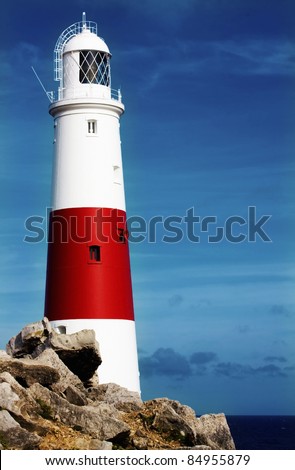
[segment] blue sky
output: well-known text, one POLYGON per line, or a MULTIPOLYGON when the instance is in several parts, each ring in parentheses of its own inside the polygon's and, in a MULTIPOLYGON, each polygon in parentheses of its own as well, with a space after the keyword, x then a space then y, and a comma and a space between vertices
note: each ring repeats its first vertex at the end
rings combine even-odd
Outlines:
POLYGON ((215 216, 218 224, 209 226, 209 232, 200 233, 200 224, 195 224, 193 232, 201 237, 199 243, 188 240, 186 235, 178 243, 164 243, 162 239, 167 232, 158 223, 155 242, 130 243, 134 295, 143 399, 165 396, 190 404, 198 413, 223 412, 229 414, 295 414, 294 285, 294 195, 295 37, 293 1, 157 0, 71 0, 44 2, 29 0, 10 2, 2 6, 3 22, 1 33, 1 153, 0 162, 1 218, 0 313, 1 317, 0 348, 25 324, 40 319, 43 313, 46 260, 46 243, 24 243, 26 218, 33 215, 45 216, 50 203, 53 125, 47 110, 49 102, 29 67, 34 66, 47 90, 53 90, 53 49, 59 34, 71 24, 81 20, 82 11, 86 11, 88 20, 97 21, 99 34, 105 39, 112 53, 112 87, 121 88, 126 111, 121 120, 121 132, 128 216, 139 216, 148 221, 155 216, 184 216, 191 207, 199 217, 215 216), (263 227, 272 242, 264 242, 258 234, 255 241, 208 243, 208 238, 232 216, 244 217, 247 224, 233 227, 233 235, 247 234, 249 206, 256 207, 256 221, 264 215, 271 215, 263 227))

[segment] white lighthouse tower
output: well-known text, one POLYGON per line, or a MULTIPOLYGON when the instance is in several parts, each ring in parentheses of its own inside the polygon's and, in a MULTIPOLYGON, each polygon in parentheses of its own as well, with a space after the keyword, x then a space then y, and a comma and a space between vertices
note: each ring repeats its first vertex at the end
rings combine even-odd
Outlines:
POLYGON ((124 111, 120 91, 115 93, 111 88, 110 62, 111 54, 104 40, 97 36, 97 25, 87 21, 83 12, 83 20, 69 27, 60 35, 55 48, 55 79, 59 82, 58 97, 52 99, 49 111, 54 119, 54 165, 52 187, 52 211, 50 216, 46 287, 45 315, 59 332, 73 333, 83 329, 93 329, 99 343, 103 362, 99 369, 100 383, 114 382, 133 391, 140 391, 130 268, 120 137, 120 117, 124 111))

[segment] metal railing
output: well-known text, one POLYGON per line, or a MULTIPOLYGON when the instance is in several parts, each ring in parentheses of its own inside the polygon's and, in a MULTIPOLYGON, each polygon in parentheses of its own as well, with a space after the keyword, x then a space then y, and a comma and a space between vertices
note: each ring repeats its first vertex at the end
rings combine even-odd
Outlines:
POLYGON ((120 89, 106 89, 111 92, 104 95, 98 96, 95 89, 89 88, 88 87, 87 94, 82 92, 81 88, 72 88, 69 90, 67 90, 67 94, 66 98, 64 93, 65 89, 59 88, 57 92, 54 91, 46 92, 50 102, 53 103, 65 99, 89 98, 94 99, 96 98, 100 100, 108 100, 110 99, 122 103, 122 95, 120 89))
POLYGON ((64 30, 59 37, 56 43, 54 50, 54 81, 62 81, 62 75, 63 71, 62 64, 62 53, 65 45, 68 40, 74 36, 82 32, 86 28, 91 32, 97 35, 97 23, 90 21, 82 21, 73 24, 64 30))

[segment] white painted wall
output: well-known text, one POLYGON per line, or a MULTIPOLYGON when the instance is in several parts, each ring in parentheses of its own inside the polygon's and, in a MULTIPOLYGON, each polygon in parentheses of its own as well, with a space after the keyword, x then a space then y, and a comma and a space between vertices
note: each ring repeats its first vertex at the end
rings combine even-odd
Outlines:
POLYGON ((58 209, 80 207, 99 207, 114 208, 125 210, 125 202, 119 122, 119 118, 124 109, 122 104, 114 100, 100 100, 77 99, 73 100, 62 100, 50 106, 50 113, 55 117, 54 154, 54 160, 52 188, 52 206, 54 210, 58 209), (96 120, 96 134, 88 134, 88 120, 96 120))
POLYGON ((68 320, 52 321, 51 324, 54 328, 61 326, 66 326, 66 334, 71 334, 79 331, 83 329, 93 329, 100 347, 101 356, 103 361, 98 370, 99 383, 108 383, 113 382, 132 391, 140 392, 140 388, 138 368, 138 359, 136 341, 135 322, 127 320, 104 320, 100 319, 94 320, 88 320, 82 319, 80 320, 68 320))

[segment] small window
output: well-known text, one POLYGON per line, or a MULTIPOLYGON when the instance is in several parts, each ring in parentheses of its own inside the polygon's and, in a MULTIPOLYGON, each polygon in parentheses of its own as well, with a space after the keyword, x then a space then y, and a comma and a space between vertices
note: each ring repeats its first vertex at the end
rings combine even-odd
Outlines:
POLYGON ((122 228, 118 228, 118 242, 121 243, 126 243, 125 232, 126 231, 122 228))
POLYGON ((66 334, 66 326, 61 325, 57 327, 56 328, 57 332, 60 334, 66 334))
POLYGON ((90 120, 87 122, 88 126, 88 134, 96 134, 97 132, 97 124, 95 120, 90 120))
POLYGON ((113 180, 115 184, 121 185, 121 168, 117 165, 113 165, 113 172, 114 180, 113 180))
POLYGON ((101 259, 100 246, 95 245, 91 245, 90 247, 89 245, 89 262, 92 263, 97 263, 101 261, 101 259))

